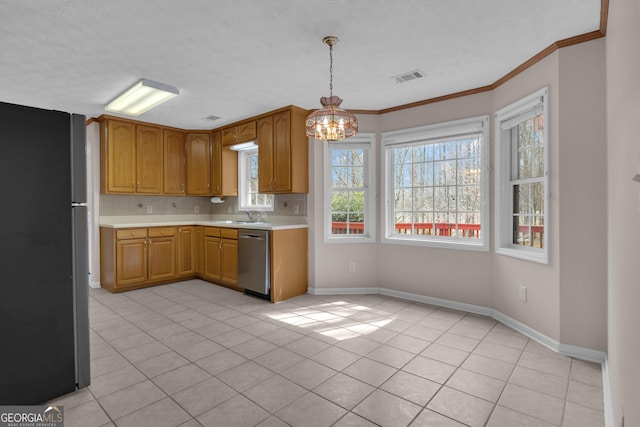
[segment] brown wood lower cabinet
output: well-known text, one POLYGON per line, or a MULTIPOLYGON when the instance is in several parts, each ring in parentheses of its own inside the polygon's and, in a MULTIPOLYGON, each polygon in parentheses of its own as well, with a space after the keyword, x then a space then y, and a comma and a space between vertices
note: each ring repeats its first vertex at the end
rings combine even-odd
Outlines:
POLYGON ((205 278, 220 282, 232 286, 237 284, 238 230, 236 229, 213 227, 205 227, 204 232, 204 258, 205 270, 204 274, 205 278))
MULTIPOLYGON (((118 228, 100 227, 101 244, 101 286, 112 292, 117 292, 193 278, 199 278, 238 290, 237 284, 238 272, 238 230, 233 228, 186 225, 176 227, 118 228)), ((271 258, 271 302, 277 302, 306 293, 308 283, 307 272, 308 228, 271 230, 270 248, 271 258)))
POLYGON ((176 276, 176 231, 175 227, 161 227, 126 229, 114 229, 101 227, 101 285, 112 292, 142 287, 164 281, 175 280, 176 276))

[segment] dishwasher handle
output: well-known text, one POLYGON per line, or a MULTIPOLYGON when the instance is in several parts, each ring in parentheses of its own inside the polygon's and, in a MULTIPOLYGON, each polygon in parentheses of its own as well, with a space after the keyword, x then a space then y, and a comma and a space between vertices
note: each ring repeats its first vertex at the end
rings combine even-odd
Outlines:
POLYGON ((250 239, 261 240, 265 240, 265 236, 263 235, 256 234, 242 233, 243 234, 239 234, 239 238, 244 239, 250 239))

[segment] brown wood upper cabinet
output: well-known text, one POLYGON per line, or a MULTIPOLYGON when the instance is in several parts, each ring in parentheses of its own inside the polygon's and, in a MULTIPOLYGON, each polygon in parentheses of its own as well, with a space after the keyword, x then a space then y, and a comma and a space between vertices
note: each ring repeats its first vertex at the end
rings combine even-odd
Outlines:
POLYGON ((241 123, 232 127, 223 128, 221 132, 222 144, 225 147, 239 143, 252 141, 256 139, 256 121, 254 120, 249 122, 241 123))
POLYGON ((284 110, 258 120, 257 125, 258 164, 259 182, 259 193, 308 193, 308 138, 305 133, 305 119, 308 111, 292 106, 284 110))
POLYGON ((160 127, 149 126, 116 120, 108 119, 101 122, 101 193, 139 193, 162 194, 163 154, 163 148, 162 131, 160 127))
POLYGON ((136 171, 136 140, 135 125, 131 123, 111 120, 101 122, 100 144, 101 146, 101 193, 135 193, 136 171))
POLYGON ((217 131, 212 133, 211 146, 211 194, 215 196, 237 196, 238 192, 238 159, 237 152, 232 150, 228 147, 224 147, 222 143, 221 132, 217 131))
POLYGON ((163 194, 176 194, 180 195, 185 194, 186 190, 185 149, 185 141, 184 132, 165 129, 163 137, 164 147, 164 155, 163 194))
POLYGON ((210 167, 211 163, 210 148, 210 133, 187 133, 185 137, 186 176, 186 194, 191 195, 201 195, 203 196, 210 195, 211 187, 211 178, 210 167))

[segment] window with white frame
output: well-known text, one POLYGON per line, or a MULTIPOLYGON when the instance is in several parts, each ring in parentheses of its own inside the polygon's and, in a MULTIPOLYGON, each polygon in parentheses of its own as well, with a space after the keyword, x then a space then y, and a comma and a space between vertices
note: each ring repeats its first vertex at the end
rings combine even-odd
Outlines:
POLYGON ((238 209, 248 211, 274 211, 274 196, 271 194, 262 194, 258 192, 258 148, 256 147, 251 149, 238 152, 238 209))
POLYGON ((496 112, 496 201, 497 211, 496 226, 497 253, 508 255, 543 263, 548 263, 548 159, 548 88, 544 88, 496 112))
POLYGON ((325 242, 360 242, 375 241, 374 226, 373 185, 373 149, 375 134, 361 134, 339 142, 325 142, 324 148, 325 156, 325 242))
POLYGON ((487 251, 489 247, 489 116, 482 116, 423 127, 382 133, 383 152, 385 156, 383 182, 385 206, 383 224, 384 242, 487 251))

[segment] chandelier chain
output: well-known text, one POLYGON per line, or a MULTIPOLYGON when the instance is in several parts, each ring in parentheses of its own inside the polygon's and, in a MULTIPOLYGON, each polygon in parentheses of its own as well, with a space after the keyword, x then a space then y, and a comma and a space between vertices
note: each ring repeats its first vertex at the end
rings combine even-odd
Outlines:
POLYGON ((333 89, 333 55, 332 57, 333 43, 329 44, 330 54, 330 69, 329 67, 330 75, 330 97, 334 96, 333 95, 332 93, 333 89))

